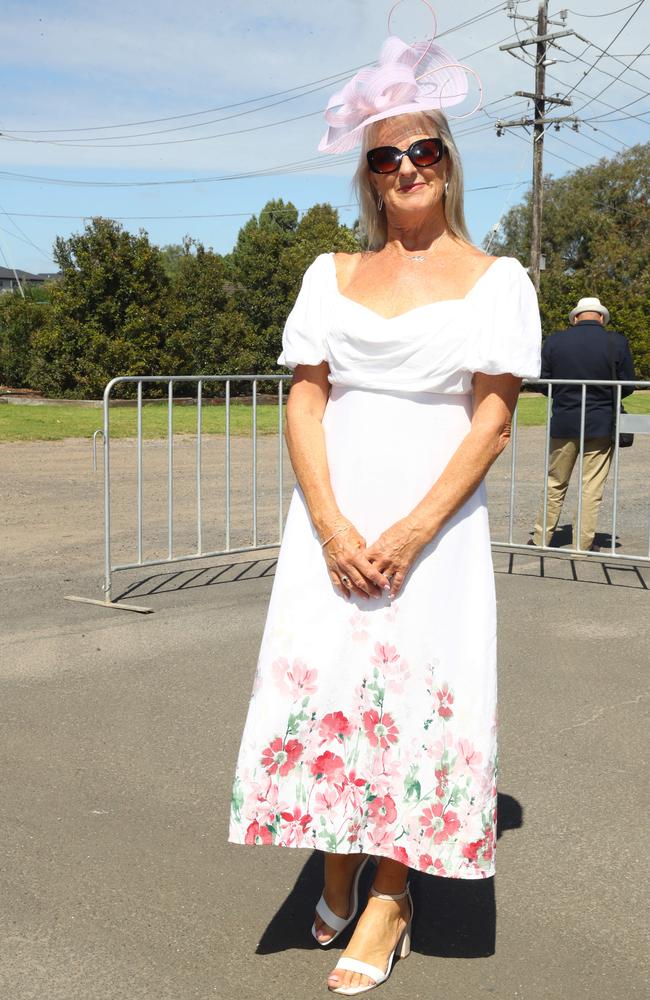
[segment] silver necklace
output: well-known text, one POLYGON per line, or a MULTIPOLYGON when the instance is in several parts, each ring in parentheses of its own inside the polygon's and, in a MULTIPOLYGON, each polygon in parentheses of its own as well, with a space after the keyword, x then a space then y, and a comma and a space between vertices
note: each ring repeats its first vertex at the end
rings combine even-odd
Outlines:
POLYGON ((399 256, 406 260, 417 263, 422 263, 426 262, 428 256, 432 254, 438 242, 440 242, 446 234, 443 232, 434 242, 428 250, 417 254, 409 254, 405 253, 392 244, 389 244, 399 256))

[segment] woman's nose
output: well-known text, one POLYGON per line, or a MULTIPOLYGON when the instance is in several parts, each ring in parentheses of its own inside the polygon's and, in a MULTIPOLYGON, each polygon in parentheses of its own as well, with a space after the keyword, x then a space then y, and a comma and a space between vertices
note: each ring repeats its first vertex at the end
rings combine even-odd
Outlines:
POLYGON ((418 172, 408 156, 404 155, 401 160, 399 170, 399 174, 402 176, 411 177, 418 172))

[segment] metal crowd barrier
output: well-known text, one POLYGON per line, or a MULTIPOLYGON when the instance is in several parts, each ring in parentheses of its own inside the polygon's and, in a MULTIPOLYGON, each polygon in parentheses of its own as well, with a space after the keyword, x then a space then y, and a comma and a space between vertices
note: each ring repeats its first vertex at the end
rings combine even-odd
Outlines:
POLYGON ((96 469, 96 437, 101 434, 103 447, 104 537, 104 561, 103 600, 69 596, 65 599, 150 614, 152 609, 112 601, 113 574, 117 571, 168 564, 275 548, 281 543, 284 517, 283 498, 284 451, 283 446, 284 382, 291 379, 290 375, 240 375, 234 376, 123 376, 112 379, 105 388, 103 396, 103 430, 95 432, 93 439, 94 465, 96 469), (117 385, 133 383, 137 386, 136 479, 136 561, 113 564, 111 550, 111 520, 110 405, 112 392, 117 385), (167 557, 157 559, 143 559, 143 442, 142 429, 143 385, 156 383, 167 385, 167 557), (196 522, 197 550, 190 553, 174 554, 174 481, 173 389, 175 385, 196 385, 196 522), (203 546, 202 485, 203 386, 217 383, 224 385, 225 433, 225 548, 207 551, 203 546), (252 537, 250 545, 235 547, 231 546, 231 384, 247 382, 252 384, 251 412, 252 416, 252 537), (257 515, 258 507, 257 474, 257 415, 259 382, 277 382, 278 428, 277 475, 278 501, 277 541, 261 544, 258 539, 257 515))
MULTIPOLYGON (((104 534, 104 600, 70 596, 65 599, 145 613, 153 609, 112 601, 113 574, 119 571, 277 548, 282 539, 284 514, 283 493, 283 447, 284 383, 291 375, 246 375, 241 376, 124 376, 115 378, 107 384, 103 397, 103 430, 95 432, 93 439, 94 464, 96 469, 96 437, 101 434, 103 450, 104 534), (135 561, 113 564, 111 548, 111 459, 110 410, 111 396, 115 386, 128 383, 136 384, 137 429, 136 436, 136 505, 135 561), (142 427, 143 385, 157 383, 167 385, 167 555, 163 558, 143 559, 143 444, 142 427), (196 385, 196 469, 195 478, 197 551, 179 554, 174 551, 174 472, 173 391, 175 385, 196 385), (224 385, 225 429, 225 548, 207 551, 203 545, 202 477, 203 386, 216 383, 224 385), (251 482, 252 506, 252 536, 250 545, 231 547, 231 385, 247 381, 252 386, 252 459, 251 482), (258 539, 257 442, 258 386, 260 382, 277 382, 278 432, 277 471, 277 539, 261 544, 258 539)), ((546 540, 550 427, 554 385, 581 385, 581 408, 578 501, 576 531, 578 548, 539 546, 534 549, 514 541, 517 478, 516 467, 518 448, 518 406, 512 424, 508 530, 507 540, 492 540, 492 549, 544 556, 577 557, 637 564, 650 562, 650 519, 647 555, 615 552, 619 490, 619 433, 623 431, 650 435, 650 416, 620 414, 622 386, 650 387, 650 382, 640 382, 551 379, 547 380, 528 380, 524 383, 534 391, 536 385, 548 385, 544 473, 542 538, 546 540), (582 477, 584 456, 587 389, 590 385, 615 388, 617 404, 615 443, 613 458, 613 505, 611 529, 611 551, 596 553, 579 548, 582 517, 582 477)))
POLYGON ((567 558, 583 557, 601 561, 613 561, 628 564, 650 563, 650 507, 648 523, 648 550, 643 553, 616 553, 619 483, 619 433, 624 432, 639 434, 650 434, 650 415, 621 413, 622 387, 627 386, 649 390, 650 382, 616 381, 610 380, 540 379, 536 380, 524 380, 524 385, 534 391, 536 386, 547 386, 547 404, 542 512, 542 539, 546 540, 547 530, 548 479, 550 446, 550 432, 554 386, 568 385, 581 387, 581 404, 578 473, 578 498, 575 531, 578 546, 557 548, 544 544, 537 546, 532 550, 529 545, 514 542, 513 536, 516 505, 516 467, 518 447, 518 405, 514 414, 512 428, 510 476, 510 498, 507 541, 492 540, 492 549, 567 558), (613 438, 614 446, 612 467, 613 489, 611 532, 611 545, 609 550, 597 552, 580 549, 583 493, 582 486, 584 458, 587 386, 609 387, 616 391, 616 418, 613 438))

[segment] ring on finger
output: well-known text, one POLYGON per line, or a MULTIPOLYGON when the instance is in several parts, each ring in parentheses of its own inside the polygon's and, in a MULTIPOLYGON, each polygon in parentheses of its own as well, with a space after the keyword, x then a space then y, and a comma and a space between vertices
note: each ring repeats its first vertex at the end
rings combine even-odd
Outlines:
POLYGON ((350 578, 346 575, 342 575, 341 578, 341 582, 349 589, 351 589, 352 585, 350 578))

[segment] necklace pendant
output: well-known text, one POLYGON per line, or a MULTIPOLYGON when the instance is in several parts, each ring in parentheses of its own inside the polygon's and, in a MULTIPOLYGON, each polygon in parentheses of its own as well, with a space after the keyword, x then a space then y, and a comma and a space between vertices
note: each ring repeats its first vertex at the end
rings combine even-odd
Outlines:
POLYGON ((409 256, 408 259, 415 262, 421 263, 425 262, 426 258, 425 256, 419 255, 412 255, 414 256, 409 256))

